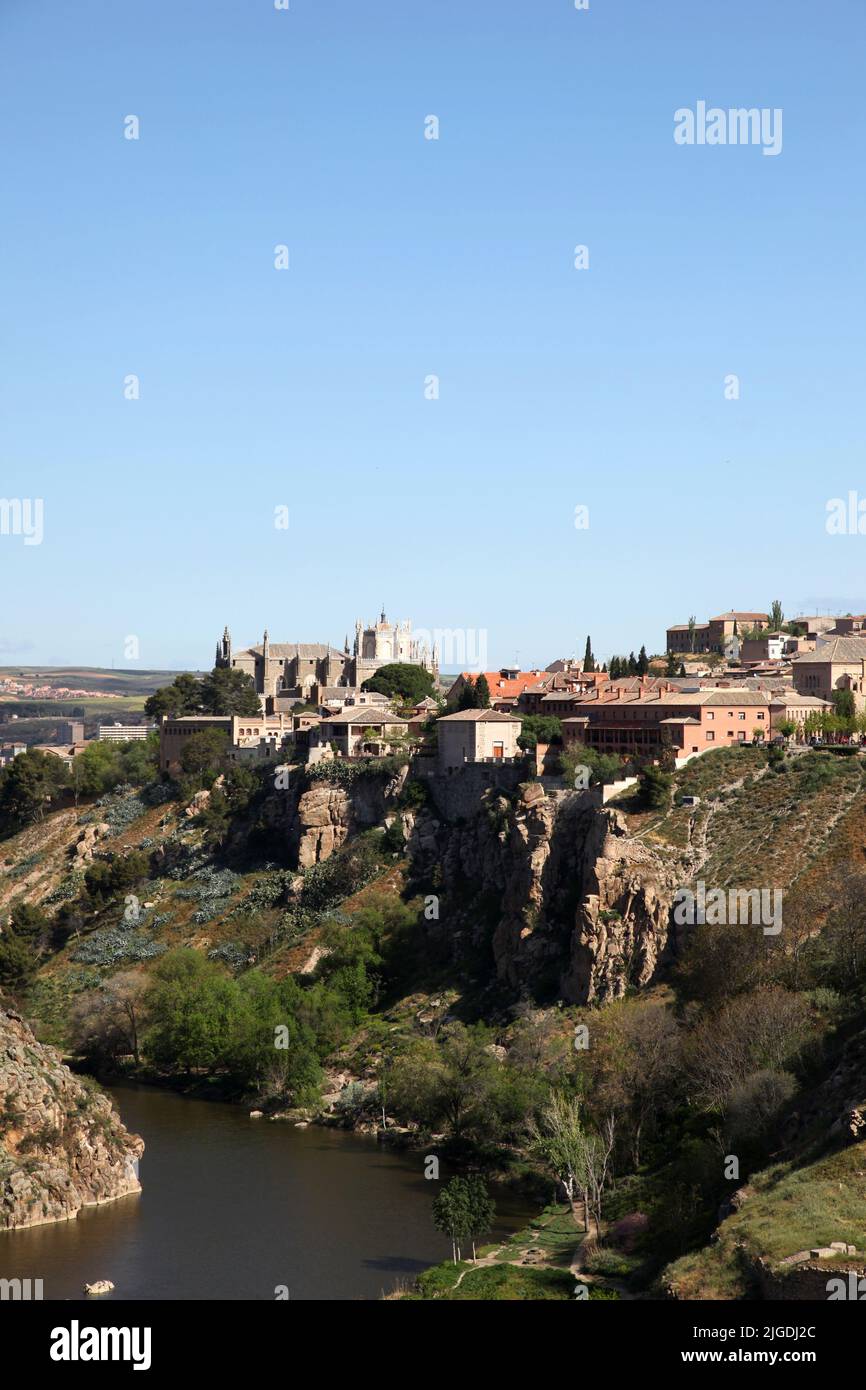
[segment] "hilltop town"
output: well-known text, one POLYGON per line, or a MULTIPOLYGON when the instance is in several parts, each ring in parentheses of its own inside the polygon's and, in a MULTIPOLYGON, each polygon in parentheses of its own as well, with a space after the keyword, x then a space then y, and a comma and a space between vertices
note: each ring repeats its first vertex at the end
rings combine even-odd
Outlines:
MULTIPOLYGON (((429 1270, 405 1297, 572 1297, 576 1276, 594 1298, 810 1298, 834 1276, 864 1274, 866 1198, 858 1153, 864 1122, 866 927, 862 858, 866 837, 866 616, 786 619, 777 605, 671 626, 665 651, 596 658, 588 636, 582 654, 554 657, 545 665, 443 673, 441 651, 384 615, 343 644, 269 641, 238 650, 225 630, 208 674, 181 673, 151 691, 139 716, 89 729, 74 719, 58 729, 58 742, 17 746, 0 769, 0 831, 6 872, 0 888, 0 1027, 14 1052, 14 1086, 35 1095, 60 1065, 52 1046, 100 1077, 130 1077, 243 1103, 252 1118, 356 1130, 534 1194, 537 1221, 484 1256, 429 1270), (563 1123, 583 1156, 574 1174, 551 1157, 563 1123), (274 1055, 274 1025, 287 1028, 292 1046, 274 1055), (791 1196, 806 1187, 809 1201, 792 1211, 791 1196)), ((0 1144, 0 1227, 69 1218, 83 1204, 136 1191, 139 1140, 80 1097, 78 1128, 13 1125, 0 1144), (97 1166, 81 1163, 105 1131, 97 1166), (51 1187, 60 1164, 64 1198, 51 1187)))
POLYGON ((378 622, 366 628, 357 622, 354 647, 337 650, 325 644, 270 642, 266 631, 261 644, 236 651, 227 628, 216 648, 216 668, 246 674, 259 699, 258 718, 173 712, 161 725, 161 765, 164 771, 176 768, 186 739, 211 727, 224 731, 234 759, 278 762, 287 755, 308 762, 381 756, 408 743, 421 758, 430 757, 435 727, 437 771, 452 773, 467 763, 510 763, 524 758, 531 743, 538 772, 554 769, 559 752, 585 748, 633 763, 668 756, 678 765, 694 755, 727 745, 860 737, 866 726, 859 718, 866 706, 866 617, 797 617, 785 623, 779 604, 774 612, 727 612, 704 623, 678 624, 668 628, 666 653, 650 659, 644 651, 597 666, 588 637, 585 658, 557 657, 544 668, 465 671, 450 680, 439 680, 439 654, 413 639, 411 623, 391 624, 383 611, 378 622), (374 688, 378 671, 414 666, 429 679, 418 687, 427 693, 413 701, 410 692, 374 688))

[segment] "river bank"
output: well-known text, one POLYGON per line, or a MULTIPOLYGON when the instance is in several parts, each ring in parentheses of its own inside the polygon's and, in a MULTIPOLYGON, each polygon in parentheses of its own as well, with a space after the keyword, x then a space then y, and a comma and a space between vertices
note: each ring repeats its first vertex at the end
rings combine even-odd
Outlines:
MULTIPOLYGON (((151 1086, 121 1085, 110 1088, 124 1123, 146 1141, 140 1168, 142 1192, 78 1214, 76 1220, 0 1233, 0 1277, 42 1279, 46 1299, 81 1299, 84 1283, 105 1278, 116 1284, 111 1299, 376 1299, 412 1282, 421 1272, 447 1256, 449 1243, 432 1226, 430 1209, 438 1184, 425 1179, 423 1153, 393 1151, 367 1136, 328 1127, 253 1122, 241 1107, 216 1100, 209 1104, 151 1086)), ((505 1239, 535 1215, 537 1204, 498 1189, 495 1239, 505 1239)), ((449 1175, 443 1163, 441 1181, 449 1175)))

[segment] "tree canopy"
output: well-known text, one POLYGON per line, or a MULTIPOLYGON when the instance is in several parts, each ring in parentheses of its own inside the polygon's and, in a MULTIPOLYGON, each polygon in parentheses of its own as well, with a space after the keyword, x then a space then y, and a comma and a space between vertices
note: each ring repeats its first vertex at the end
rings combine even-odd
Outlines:
POLYGON ((434 693, 434 682, 432 674, 423 667, 408 663, 391 663, 382 667, 361 685, 363 690, 382 694, 391 699, 398 699, 407 704, 416 704, 434 693))
POLYGON ((186 672, 179 675, 171 685, 160 688, 145 701, 145 713, 156 720, 164 715, 190 715, 194 714, 255 716, 261 713, 261 702, 253 680, 247 673, 228 667, 217 667, 200 679, 186 672))

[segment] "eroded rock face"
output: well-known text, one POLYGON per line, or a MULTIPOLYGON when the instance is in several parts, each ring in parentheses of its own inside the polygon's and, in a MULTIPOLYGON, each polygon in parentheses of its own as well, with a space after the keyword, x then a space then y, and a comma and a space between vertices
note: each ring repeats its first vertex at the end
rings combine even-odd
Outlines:
POLYGON ((70 1219, 82 1208, 141 1191, 136 1168, 145 1144, 124 1128, 108 1097, 82 1082, 63 1064, 56 1049, 37 1042, 28 1026, 16 1012, 0 1010, 0 1230, 70 1219))
POLYGON ((300 797, 297 812, 297 866, 303 869, 325 860, 344 843, 356 823, 350 799, 346 789, 322 785, 311 788, 300 797))
MULTIPOLYGON (((466 945, 492 951, 491 965, 506 986, 580 1003, 622 996, 628 987, 650 983, 679 943, 672 937, 671 912, 676 888, 688 877, 687 866, 678 851, 660 852, 631 837, 620 813, 599 805, 594 795, 547 790, 538 781, 494 787, 474 775, 431 786, 426 806, 401 812, 413 883, 425 892, 441 890, 442 906, 437 929, 452 939, 456 956, 466 945)), ((300 870, 326 860, 353 835, 373 825, 386 824, 399 797, 406 771, 395 779, 360 778, 347 787, 316 785, 303 792, 292 811, 289 832, 300 870)))
POLYGON ((649 984, 674 947, 670 923, 675 890, 683 880, 684 866, 676 852, 663 856, 629 835, 622 817, 615 810, 599 807, 590 795, 547 794, 539 783, 521 786, 513 797, 488 792, 473 813, 454 825, 425 810, 417 815, 410 844, 413 875, 424 881, 438 874, 444 895, 443 926, 470 932, 482 913, 496 915, 491 947, 498 976, 515 990, 540 988, 575 1003, 622 996, 627 987, 649 984))
POLYGON ((673 939, 672 910, 676 889, 683 880, 683 867, 677 855, 663 856, 642 842, 629 836, 623 818, 610 808, 597 810, 587 833, 581 864, 583 893, 576 917, 569 965, 562 981, 562 994, 568 1002, 587 1003, 599 999, 621 997, 628 986, 639 987, 649 984, 677 942, 673 939))
POLYGON ((291 821, 290 840, 294 842, 298 868, 303 869, 326 860, 354 833, 384 823, 387 812, 397 799, 406 779, 407 772, 405 768, 393 778, 371 777, 359 778, 347 788, 322 784, 315 785, 301 795, 291 821))

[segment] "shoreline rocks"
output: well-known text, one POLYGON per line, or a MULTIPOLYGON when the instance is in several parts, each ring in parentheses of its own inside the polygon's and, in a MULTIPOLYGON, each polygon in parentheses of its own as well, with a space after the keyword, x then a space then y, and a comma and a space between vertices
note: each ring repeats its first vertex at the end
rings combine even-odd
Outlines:
POLYGON ((63 1063, 57 1049, 39 1043, 20 1014, 0 1008, 0 1231, 73 1219, 81 1209, 141 1191, 137 1166, 145 1145, 140 1137, 130 1134, 123 1125, 108 1096, 92 1084, 77 1078, 63 1063))

